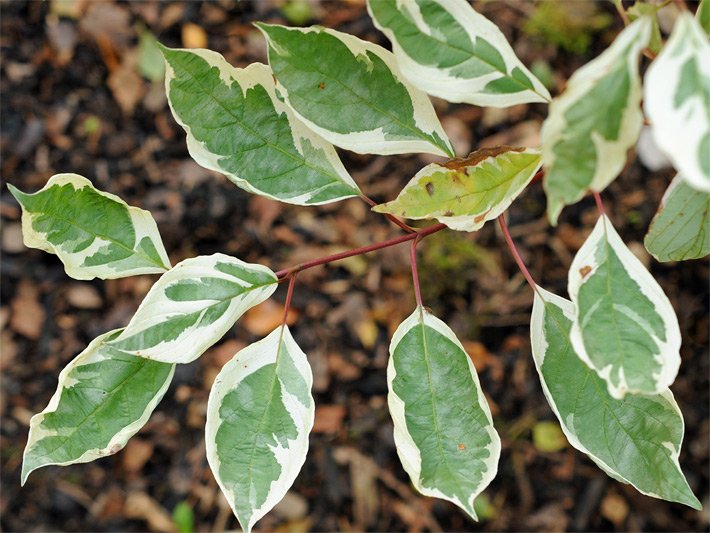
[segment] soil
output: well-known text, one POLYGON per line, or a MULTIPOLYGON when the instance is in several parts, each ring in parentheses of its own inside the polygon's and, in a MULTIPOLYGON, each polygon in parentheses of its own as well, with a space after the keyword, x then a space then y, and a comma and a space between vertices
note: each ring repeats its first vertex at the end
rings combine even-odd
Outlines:
MULTIPOLYGON (((480 522, 475 524, 451 504, 416 494, 398 461, 386 401, 386 368, 389 337, 414 304, 406 245, 303 272, 298 278, 291 316, 293 334, 313 365, 317 417, 306 464, 286 499, 256 525, 259 531, 708 531, 710 514, 645 496, 609 478, 587 458, 564 442, 553 452, 532 441, 533 429, 555 417, 545 401, 530 353, 529 320, 532 296, 494 223, 473 234, 439 232, 420 243, 420 267, 425 303, 455 330, 475 362, 503 444, 498 475, 481 497, 480 522)), ((287 23, 278 2, 138 2, 59 0, 51 2, 0 2, 1 165, 3 182, 34 192, 53 174, 72 171, 90 178, 97 187, 153 212, 173 264, 187 257, 222 252, 278 270, 299 262, 400 235, 401 231, 356 199, 314 209, 289 206, 246 194, 220 175, 201 168, 187 154, 183 132, 170 115, 161 81, 150 81, 139 71, 139 35, 147 29, 168 46, 208 46, 239 67, 265 59, 264 43, 250 22, 287 23)), ((2 265, 0 431, 1 459, 0 527, 5 531, 175 531, 174 509, 192 509, 195 532, 239 529, 207 466, 203 433, 207 396, 217 371, 237 350, 267 334, 282 318, 285 286, 270 301, 254 309, 197 362, 178 366, 173 383, 150 420, 119 454, 90 463, 40 469, 20 488, 20 468, 31 415, 43 410, 54 391, 60 370, 97 335, 126 324, 156 277, 138 276, 119 280, 80 282, 67 278, 57 257, 22 246, 19 207, 3 185, 0 195, 2 265)), ((606 209, 627 244, 646 262, 676 308, 683 336, 681 372, 672 388, 687 424, 680 462, 694 491, 708 509, 709 454, 708 260, 661 264, 648 257, 641 242, 673 171, 646 169, 632 154, 629 165, 603 195, 606 209)), ((541 184, 535 183, 512 205, 508 224, 534 279, 550 290, 566 296, 566 270, 597 217, 591 197, 563 211, 558 227, 549 227, 541 184)), ((538 145, 544 105, 521 105, 502 110, 434 102, 460 157, 478 148, 538 145)), ((521 31, 534 2, 477 2, 479 10, 501 26, 525 64, 541 61, 552 67, 552 94, 558 94, 574 70, 599 53, 620 29, 620 21, 598 33, 585 56, 572 55, 521 31)), ((390 200, 431 157, 417 155, 381 157, 339 152, 361 189, 378 202, 390 200)), ((322 2, 310 1, 310 21, 389 45, 373 27, 360 0, 322 2)))

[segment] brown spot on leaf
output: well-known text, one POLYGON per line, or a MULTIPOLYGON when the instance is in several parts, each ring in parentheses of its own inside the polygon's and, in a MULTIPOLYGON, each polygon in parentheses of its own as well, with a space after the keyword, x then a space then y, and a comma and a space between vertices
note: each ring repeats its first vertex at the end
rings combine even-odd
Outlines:
POLYGON ((463 443, 459 443, 457 447, 458 447, 458 450, 463 451, 465 450, 465 445, 463 443))
POLYGON ((427 182, 425 185, 425 187, 426 191, 429 196, 433 196, 434 192, 434 186, 432 182, 427 182))
POLYGON ((587 265, 586 265, 579 269, 579 272, 582 278, 584 278, 591 272, 592 268, 591 266, 587 265))
POLYGON ((454 214, 451 210, 447 210, 444 214, 444 216, 449 217, 454 215, 454 214))
POLYGON ((458 158, 452 159, 441 166, 453 170, 464 169, 467 167, 474 166, 487 158, 494 157, 506 152, 521 152, 526 149, 522 147, 512 147, 507 145, 497 146, 498 147, 485 148, 472 152, 465 158, 458 158))
POLYGON ((318 86, 319 89, 321 90, 325 89, 326 86, 324 82, 320 82, 318 86))
POLYGON ((482 222, 485 218, 485 214, 480 214, 482 215, 475 216, 474 219, 474 223, 478 224, 478 223, 482 222))

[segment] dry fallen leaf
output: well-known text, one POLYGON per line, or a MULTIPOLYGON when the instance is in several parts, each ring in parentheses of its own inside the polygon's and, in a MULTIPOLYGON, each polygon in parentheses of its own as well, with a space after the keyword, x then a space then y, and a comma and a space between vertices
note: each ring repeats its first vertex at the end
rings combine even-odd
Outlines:
POLYGON ((176 528, 169 512, 144 492, 133 492, 129 494, 124 505, 124 515, 128 518, 142 520, 146 521, 151 530, 162 533, 170 533, 175 532, 176 528))
POLYGON ((27 279, 21 281, 18 287, 16 296, 11 303, 11 307, 12 315, 10 321, 10 327, 15 331, 31 339, 38 339, 41 334, 43 325, 45 318, 45 311, 38 301, 39 292, 36 286, 27 279))
POLYGON ((129 440, 121 455, 123 465, 124 469, 130 472, 137 472, 141 470, 145 464, 151 457, 153 453, 154 446, 152 442, 134 437, 133 439, 129 440))
POLYGON ((341 405, 322 405, 316 406, 315 415, 315 420, 312 432, 315 433, 336 433, 341 429, 343 419, 346 413, 346 408, 341 405))
POLYGON ((198 25, 193 23, 187 23, 182 26, 181 38, 182 36, 182 43, 185 48, 207 48, 208 44, 208 40, 207 35, 204 29, 198 25))
POLYGON ((66 295, 67 302, 74 307, 81 309, 100 309, 103 305, 103 301, 101 296, 96 288, 90 285, 83 283, 75 283, 70 285, 66 295))
MULTIPOLYGON (((250 309, 245 315, 241 323, 249 332, 255 335, 262 336, 266 335, 271 332, 282 323, 284 312, 283 306, 270 299, 257 306, 250 309)), ((292 307, 288 311, 287 323, 289 326, 295 323, 299 313, 292 307)))

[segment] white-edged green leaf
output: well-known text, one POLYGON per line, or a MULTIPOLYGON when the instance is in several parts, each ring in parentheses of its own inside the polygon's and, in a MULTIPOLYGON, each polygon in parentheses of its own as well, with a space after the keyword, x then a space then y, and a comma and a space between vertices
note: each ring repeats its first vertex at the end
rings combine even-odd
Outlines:
POLYGON ((8 183, 10 191, 22 207, 22 227, 24 243, 31 248, 37 248, 57 255, 64 265, 67 275, 79 280, 119 278, 139 274, 163 273, 170 268, 170 262, 161 240, 156 223, 148 211, 128 205, 115 195, 97 190, 88 179, 76 174, 58 174, 51 177, 42 189, 32 194, 26 194, 8 183))
POLYGON ((688 11, 679 15, 671 36, 661 52, 648 69, 644 82, 644 110, 654 126, 653 131, 657 144, 669 157, 680 174, 692 187, 710 193, 710 41, 699 23, 688 11))
POLYGON ((174 365, 153 361, 122 352, 111 347, 106 343, 117 336, 121 330, 115 330, 96 338, 61 371, 57 389, 46 408, 31 418, 27 445, 24 452, 21 481, 23 485, 31 472, 43 466, 82 463, 117 453, 135 433, 141 429, 167 390, 174 372, 174 365))
POLYGON ((359 153, 390 154, 421 152, 453 157, 453 150, 426 94, 412 86, 403 76, 392 53, 377 45, 337 31, 320 27, 294 28, 258 23, 267 40, 270 65, 278 82, 277 89, 300 119, 311 129, 333 144, 359 153))
POLYGON ((710 194, 695 190, 678 175, 674 179, 664 195, 659 208, 650 226, 644 241, 646 249, 658 260, 663 262, 702 258, 710 253, 710 194))
POLYGON ((293 339, 287 326, 280 326, 265 338, 241 350, 220 371, 211 390, 208 403, 206 426, 206 446, 208 462, 221 489, 244 530, 248 533, 256 522, 281 500, 296 478, 305 460, 309 443, 308 437, 314 422, 314 402, 311 395, 312 375, 306 356, 293 339))
POLYGON ((495 218, 505 211, 516 197, 522 192, 541 166, 541 156, 538 150, 504 146, 496 148, 478 150, 465 159, 456 159, 443 164, 432 163, 419 171, 404 188, 395 200, 375 207, 373 211, 393 214, 412 219, 436 219, 453 229, 464 231, 476 231, 487 221, 495 218))
POLYGON ((475 519, 474 500, 495 476, 500 453, 500 439, 494 428, 489 407, 481 389, 475 369, 463 346, 449 327, 422 307, 418 307, 396 330, 391 341, 387 376, 389 388, 388 404, 394 423, 394 438, 400 460, 415 487, 423 494, 451 501, 475 519))
POLYGON ((576 448, 589 456, 602 470, 615 479, 632 485, 643 494, 688 505, 700 510, 700 503, 693 494, 681 470, 678 460, 684 433, 683 417, 669 389, 654 396, 628 395, 623 399, 616 399, 609 395, 606 384, 595 372, 582 362, 570 342, 570 332, 575 316, 574 304, 537 286, 531 320, 531 340, 533 355, 544 393, 570 443, 576 448))
POLYGON ((608 219, 604 214, 599 219, 593 230, 574 258, 568 275, 568 292, 576 307, 576 315, 571 334, 572 345, 577 354, 607 382, 610 395, 621 400, 626 393, 659 394, 673 383, 680 364, 679 350, 681 342, 679 324, 670 302, 659 285, 639 260, 625 245, 608 219))
POLYGON ((244 312, 267 299, 276 289, 277 279, 273 272, 265 266, 247 263, 235 258, 219 253, 184 260, 166 273, 153 285, 124 331, 109 343, 115 348, 140 356, 159 361, 175 363, 187 363, 199 357, 204 351, 221 338, 244 312))
POLYGON ((550 102, 550 95, 546 88, 518 59, 503 34, 496 25, 475 11, 466 0, 367 0, 368 10, 375 24, 392 42, 393 52, 404 75, 412 84, 430 94, 454 102, 460 102, 483 106, 503 107, 528 102, 550 102))
POLYGON ((638 66, 640 51, 648 44, 652 25, 650 17, 641 17, 622 31, 611 46, 597 58, 575 72, 569 81, 566 90, 551 103, 549 115, 542 126, 542 153, 545 170, 544 186, 548 202, 548 217, 554 225, 562 208, 581 199, 588 190, 601 191, 620 173, 626 162, 628 149, 634 146, 642 127, 643 117, 640 107, 642 92, 638 66))
POLYGON ((256 62, 244 69, 233 68, 219 53, 201 49, 162 49, 166 64, 166 92, 175 120, 186 130, 189 153, 201 166, 223 173, 238 186, 250 192, 297 205, 313 205, 331 202, 358 195, 360 191, 343 166, 333 146, 309 130, 276 95, 274 78, 268 66, 256 62))

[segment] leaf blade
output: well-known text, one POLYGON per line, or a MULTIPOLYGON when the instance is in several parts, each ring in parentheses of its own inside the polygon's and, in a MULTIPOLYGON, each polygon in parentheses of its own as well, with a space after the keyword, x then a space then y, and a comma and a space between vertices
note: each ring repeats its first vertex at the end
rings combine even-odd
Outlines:
POLYGON ((435 163, 426 166, 413 177, 394 201, 372 207, 375 212, 388 213, 412 219, 436 219, 453 229, 463 231, 477 231, 487 221, 495 218, 505 211, 532 179, 542 164, 539 152, 533 149, 505 147, 485 149, 473 153, 467 158, 448 162, 442 165, 435 163))
POLYGON ((188 148, 193 159, 204 167, 224 174, 236 185, 249 192, 296 205, 318 205, 356 196, 361 192, 343 166, 332 145, 309 131, 277 96, 271 72, 266 65, 255 63, 244 69, 233 68, 220 54, 207 50, 170 49, 162 47, 167 69, 165 86, 173 116, 186 132, 188 148))
POLYGON ((412 84, 432 95, 454 102, 460 102, 483 106, 505 107, 526 102, 550 102, 549 92, 520 61, 497 26, 478 13, 465 0, 419 0, 400 3, 393 0, 368 0, 367 5, 370 16, 375 24, 392 42, 393 51, 403 73, 412 84))
POLYGON ((47 465, 66 465, 86 462, 116 453, 121 450, 130 437, 139 431, 167 390, 174 372, 174 365, 152 361, 111 349, 105 342, 117 335, 120 330, 114 330, 95 339, 61 371, 57 388, 46 408, 31 418, 27 445, 24 452, 21 481, 23 485, 32 471, 47 465))
POLYGON ((615 399, 609 394, 605 383, 594 371, 584 364, 572 346, 570 332, 575 316, 574 304, 537 286, 535 293, 531 323, 531 343, 536 367, 545 395, 570 443, 576 448, 587 455, 610 476, 624 483, 629 483, 642 493, 654 497, 681 503, 700 510, 700 503, 689 488, 678 462, 684 431, 683 418, 671 392, 667 390, 655 396, 628 395, 622 400, 615 399))
POLYGON ((702 258, 710 253, 710 194, 701 192, 694 189, 683 180, 681 176, 676 176, 664 195, 658 210, 652 221, 644 240, 645 247, 656 259, 662 262, 702 258))
POLYGON ((569 81, 566 90, 551 103, 549 115, 542 127, 542 152, 545 175, 543 183, 548 199, 548 217, 554 226, 563 207, 581 199, 589 189, 600 192, 621 172, 626 162, 628 149, 636 143, 644 119, 640 108, 642 92, 638 66, 639 54, 649 41, 652 24, 649 17, 641 17, 622 31, 611 46, 597 58, 575 72, 569 81))
POLYGON ((207 408, 206 440, 208 461, 218 483, 244 530, 248 533, 256 521, 266 514, 285 494, 296 478, 306 458, 308 447, 308 436, 313 426, 315 410, 311 394, 312 374, 305 355, 295 342, 287 326, 281 326, 263 339, 238 352, 221 370, 211 390, 207 408))
POLYGON ((648 70, 644 82, 644 109, 652 123, 659 125, 652 130, 657 144, 668 156, 677 170, 692 187, 704 192, 710 192, 710 43, 699 22, 687 11, 679 16, 670 38, 648 70))
POLYGON ((360 153, 370 153, 384 155, 415 152, 422 152, 453 157, 453 150, 426 95, 412 86, 401 74, 393 55, 382 47, 347 34, 324 28, 288 28, 281 26, 256 23, 268 42, 269 63, 278 82, 278 90, 298 117, 313 131, 337 146, 360 153))
POLYGON ((473 519, 477 519, 473 501, 495 476, 500 452, 500 440, 493 426, 490 410, 481 390, 477 375, 467 354, 448 326, 420 307, 399 326, 392 338, 387 374, 389 387, 388 402, 394 425, 397 450, 401 463, 419 492, 448 500, 465 510, 473 519), (421 383, 427 384, 422 391, 421 383))
POLYGON ((33 194, 26 194, 8 183, 8 188, 22 207, 22 221, 23 239, 26 246, 40 249, 58 256, 69 276, 79 280, 102 279, 112 279, 141 274, 163 273, 170 268, 170 262, 163 246, 157 226, 149 212, 127 204, 117 196, 96 189, 88 179, 76 174, 58 174, 51 177, 43 188, 33 194))
POLYGON ((210 256, 201 256, 185 260, 163 275, 149 291, 134 316, 121 334, 109 342, 113 347, 135 355, 159 361, 175 363, 187 363, 197 358, 226 332, 244 312, 265 300, 275 291, 278 280, 271 270, 261 265, 246 263, 238 259, 222 254, 214 254, 210 256))
POLYGON ((611 395, 621 400, 626 393, 659 394, 674 382, 680 363, 680 329, 672 305, 652 276, 625 245, 604 214, 573 260, 568 277, 568 292, 576 307, 576 315, 571 334, 573 347, 580 357, 606 381, 611 395))

